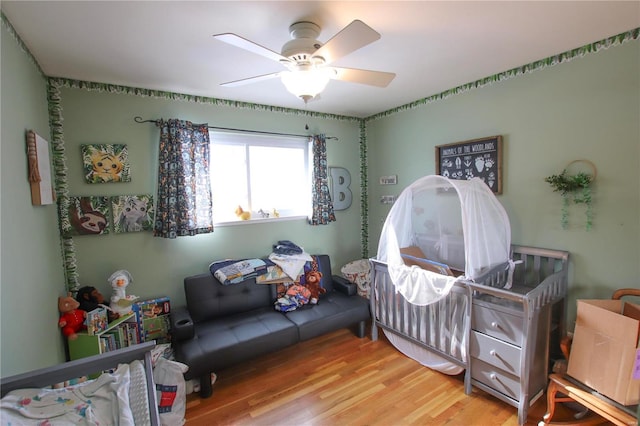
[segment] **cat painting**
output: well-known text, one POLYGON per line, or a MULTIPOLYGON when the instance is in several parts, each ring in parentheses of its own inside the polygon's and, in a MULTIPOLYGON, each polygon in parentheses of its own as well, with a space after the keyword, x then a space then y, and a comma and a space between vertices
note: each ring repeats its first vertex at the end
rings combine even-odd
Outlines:
POLYGON ((127 146, 122 144, 112 144, 110 145, 82 145, 82 153, 85 178, 88 183, 125 182, 130 182, 130 167, 129 167, 127 146))
POLYGON ((124 196, 112 197, 112 203, 114 222, 114 229, 116 233, 133 232, 143 231, 152 229, 153 217, 153 204, 151 195, 128 195, 124 196))

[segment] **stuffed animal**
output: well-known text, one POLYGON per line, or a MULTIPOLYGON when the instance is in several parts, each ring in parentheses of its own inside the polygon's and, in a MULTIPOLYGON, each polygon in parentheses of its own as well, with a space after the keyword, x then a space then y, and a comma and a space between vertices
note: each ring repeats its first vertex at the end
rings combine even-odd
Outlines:
POLYGON ((132 295, 126 296, 126 288, 130 283, 133 280, 131 274, 125 270, 118 270, 111 275, 108 279, 108 281, 111 285, 113 290, 110 300, 110 309, 119 316, 129 314, 132 310, 132 303, 139 298, 132 295))
POLYGON ((79 302, 72 297, 71 292, 65 297, 58 297, 58 308, 61 314, 58 323, 58 325, 62 330, 63 335, 72 341, 77 338, 77 332, 87 327, 84 323, 86 315, 86 311, 79 309, 79 302))
POLYGON ((306 288, 310 290, 311 294, 310 299, 310 304, 317 304, 319 300, 319 295, 326 293, 326 289, 320 285, 321 279, 323 274, 321 272, 312 270, 305 274, 305 284, 306 288))
POLYGON ((244 211, 240 205, 236 208, 235 212, 236 216, 240 218, 242 220, 249 220, 251 217, 251 212, 247 211, 244 211))
POLYGON ((80 288, 76 294, 76 300, 80 303, 79 308, 87 312, 90 312, 98 308, 106 308, 109 317, 109 321, 111 321, 117 317, 109 306, 105 305, 105 299, 99 290, 92 286, 85 286, 80 288))

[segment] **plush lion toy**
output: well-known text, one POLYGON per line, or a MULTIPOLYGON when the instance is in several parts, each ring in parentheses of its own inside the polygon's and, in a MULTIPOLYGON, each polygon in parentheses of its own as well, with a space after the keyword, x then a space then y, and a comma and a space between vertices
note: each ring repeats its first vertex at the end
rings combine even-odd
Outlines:
POLYGON ((309 304, 317 304, 319 301, 319 295, 326 293, 326 289, 320 285, 321 279, 323 275, 320 271, 310 271, 305 274, 305 286, 310 290, 311 294, 309 304))

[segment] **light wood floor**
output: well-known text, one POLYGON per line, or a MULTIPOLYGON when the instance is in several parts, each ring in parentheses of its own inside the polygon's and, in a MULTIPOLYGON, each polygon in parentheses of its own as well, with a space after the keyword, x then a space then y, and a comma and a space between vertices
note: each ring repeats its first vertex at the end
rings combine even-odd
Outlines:
MULTIPOLYGON (((370 336, 360 339, 350 330, 343 329, 259 358, 252 362, 218 372, 213 397, 202 399, 195 393, 187 396, 186 425, 445 425, 517 425, 517 409, 498 400, 475 388, 471 395, 465 395, 461 376, 450 376, 428 369, 397 351, 383 336, 376 342, 371 341, 370 336)), ((527 425, 536 425, 546 410, 546 399, 542 396, 530 410, 527 425)))

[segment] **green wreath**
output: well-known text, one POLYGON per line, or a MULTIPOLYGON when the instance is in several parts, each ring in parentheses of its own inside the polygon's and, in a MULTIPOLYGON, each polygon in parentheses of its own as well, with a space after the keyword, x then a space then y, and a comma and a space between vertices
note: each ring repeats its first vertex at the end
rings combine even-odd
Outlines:
POLYGON ((545 178, 545 182, 549 183, 552 187, 554 192, 558 192, 562 195, 563 203, 561 213, 561 224, 563 229, 567 229, 568 225, 568 208, 571 199, 576 204, 586 204, 586 231, 592 230, 592 202, 591 185, 595 180, 597 172, 594 164, 588 160, 573 160, 559 175, 552 175, 545 178), (577 162, 584 162, 590 165, 593 170, 593 175, 582 172, 572 175, 568 174, 567 167, 577 162))

